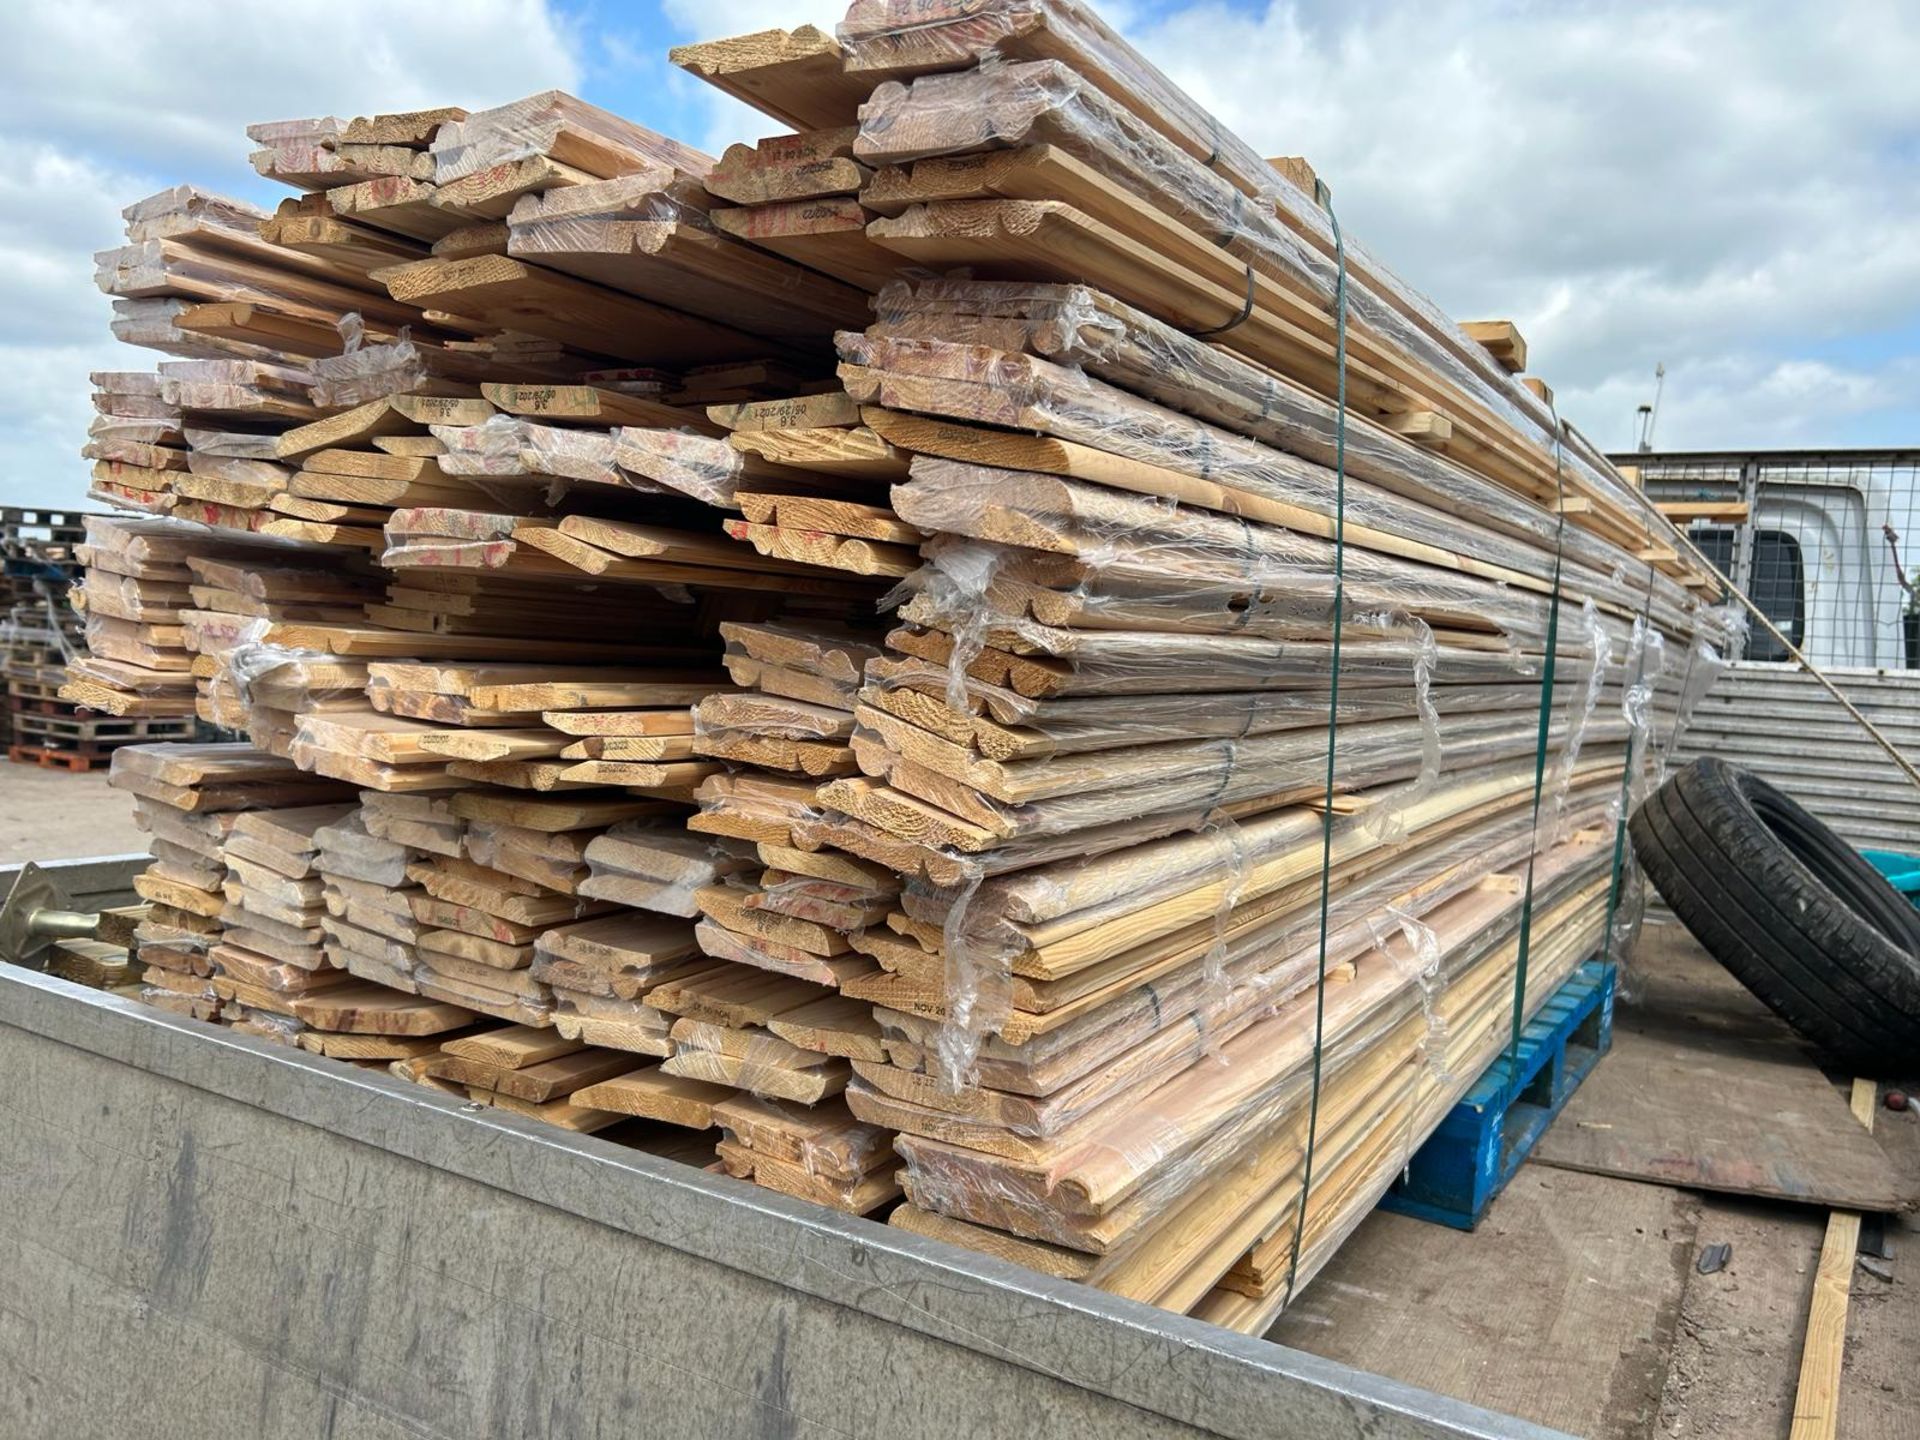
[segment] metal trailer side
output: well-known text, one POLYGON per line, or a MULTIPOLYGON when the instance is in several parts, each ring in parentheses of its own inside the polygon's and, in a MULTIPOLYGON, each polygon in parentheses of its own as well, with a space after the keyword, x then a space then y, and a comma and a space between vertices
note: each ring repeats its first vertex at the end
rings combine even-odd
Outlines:
MULTIPOLYGON (((1782 789, 1855 846, 1909 852, 1920 849, 1920 792, 1870 736, 1813 678, 1790 663, 1737 662, 1728 667, 1700 702, 1671 756, 1674 766, 1702 756, 1716 756, 1751 770, 1782 789)), ((1824 667, 1826 674, 1903 754, 1920 762, 1920 670, 1824 667)))
MULTIPOLYGON (((334 1440, 501 1436, 1262 1436, 1336 1440, 1547 1436, 1550 1432, 1375 1376, 647 1155, 5 965, 0 968, 0 1437, 329 1437, 334 1440)), ((109 874, 61 866, 70 891, 110 891, 109 874)))

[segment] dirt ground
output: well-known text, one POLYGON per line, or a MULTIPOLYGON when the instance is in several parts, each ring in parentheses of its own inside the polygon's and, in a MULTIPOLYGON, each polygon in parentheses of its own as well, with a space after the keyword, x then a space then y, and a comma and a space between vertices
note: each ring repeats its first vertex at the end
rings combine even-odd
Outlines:
MULTIPOLYGON (((1787 1440, 1806 1318, 1827 1217, 1824 1209, 1695 1192, 1528 1163, 1469 1235, 1381 1211, 1371 1215, 1272 1333, 1276 1341, 1574 1434, 1614 1440, 1787 1440), (1734 1247, 1725 1269, 1703 1276, 1695 1264, 1703 1248, 1721 1241, 1734 1247)), ((1890 1281, 1858 1265, 1853 1273, 1840 1397, 1839 1440, 1911 1440, 1920 1430, 1920 1228, 1910 1212, 1887 1223, 1890 1281)), ((1883 1109, 1876 1113, 1875 1133, 1914 1193, 1920 1193, 1920 1119, 1883 1109)), ((1649 928, 1633 964, 1653 964, 1693 941, 1676 925, 1649 928)))
POLYGON ((105 771, 78 774, 0 760, 0 865, 29 860, 79 858, 146 851, 146 836, 133 825, 131 797, 107 787, 105 771))

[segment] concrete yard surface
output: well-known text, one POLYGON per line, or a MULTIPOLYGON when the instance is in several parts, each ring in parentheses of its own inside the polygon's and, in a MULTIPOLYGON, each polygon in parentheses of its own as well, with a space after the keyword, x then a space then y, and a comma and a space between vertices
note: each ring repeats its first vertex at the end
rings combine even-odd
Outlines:
POLYGON ((145 852, 148 838, 133 823, 131 796, 108 788, 105 770, 77 773, 0 760, 0 864, 145 852))

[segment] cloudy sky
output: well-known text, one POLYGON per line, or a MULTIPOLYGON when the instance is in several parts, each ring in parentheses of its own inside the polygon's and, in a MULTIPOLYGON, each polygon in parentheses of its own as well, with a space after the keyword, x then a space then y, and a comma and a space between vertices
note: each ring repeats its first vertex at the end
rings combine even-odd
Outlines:
MULTIPOLYGON (((1331 185, 1346 229, 1459 318, 1515 317, 1565 413, 1605 447, 1626 448, 1660 362, 1668 373, 1657 438, 1663 447, 1920 444, 1920 5, 1897 0, 1699 0, 1638 4, 1577 0, 1356 0, 1188 5, 1132 0, 1102 8, 1146 51, 1264 153, 1305 154, 1331 185)), ((805 20, 832 25, 841 9, 815 0, 469 0, 434 6, 345 0, 10 0, 0 67, 0 504, 80 504, 89 369, 145 367, 158 357, 110 341, 107 300, 92 287, 90 253, 117 243, 123 203, 182 180, 271 204, 285 192, 259 181, 247 164, 247 122, 319 113, 350 115, 454 101, 474 109, 555 85, 712 151, 774 127, 666 65, 672 43, 805 20)))

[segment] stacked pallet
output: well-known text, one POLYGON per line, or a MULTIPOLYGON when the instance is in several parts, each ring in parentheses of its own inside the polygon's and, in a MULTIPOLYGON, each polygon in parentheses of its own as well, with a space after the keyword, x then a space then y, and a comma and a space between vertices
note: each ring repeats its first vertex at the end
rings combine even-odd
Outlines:
POLYGON ((1371 1205, 1446 1108, 1571 969, 1606 943, 1617 815, 1697 698, 1697 655, 1724 634, 1710 578, 1677 555, 1664 523, 1510 366, 1337 233, 1302 167, 1261 161, 1077 3, 857 3, 839 40, 805 28, 689 47, 679 63, 800 132, 710 158, 561 95, 497 109, 255 126, 256 166, 302 192, 242 242, 244 210, 177 194, 128 213, 134 255, 103 266, 132 333, 195 365, 102 386, 124 463, 152 472, 102 497, 203 521, 174 555, 141 533, 147 581, 187 587, 166 666, 214 717, 353 801, 306 832, 253 821, 275 864, 222 848, 238 824, 165 857, 229 925, 252 919, 281 985, 187 971, 305 1044, 578 1131, 679 1133, 668 1149, 759 1184, 1250 1331, 1265 1327, 1371 1205), (343 1040, 374 989, 475 1032, 343 1040), (352 346, 323 339, 365 297, 352 346))
MULTIPOLYGON (((115 747, 138 740, 191 739, 191 725, 159 717, 101 717, 85 712, 59 694, 73 663, 85 656, 87 623, 81 617, 88 593, 76 584, 84 571, 85 525, 99 518, 76 513, 0 507, 0 686, 4 691, 4 706, 0 706, 0 741, 11 761, 81 771, 105 767, 115 747)), ((138 618, 139 596, 126 599, 135 610, 125 618, 138 618)), ((113 597, 107 597, 102 609, 114 614, 113 597)))
POLYGON ((86 516, 72 512, 8 506, 0 508, 0 628, 6 636, 5 653, 12 659, 30 648, 59 653, 78 648, 78 622, 64 607, 70 587, 80 578, 83 567, 78 552, 86 516))

